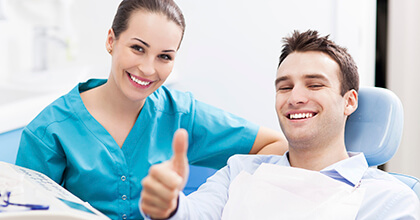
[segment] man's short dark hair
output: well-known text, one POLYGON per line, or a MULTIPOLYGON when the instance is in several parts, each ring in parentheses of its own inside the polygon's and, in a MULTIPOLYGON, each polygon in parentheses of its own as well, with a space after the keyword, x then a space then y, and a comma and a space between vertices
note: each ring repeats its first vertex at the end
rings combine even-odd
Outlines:
POLYGON ((341 83, 341 95, 343 95, 348 91, 352 89, 358 91, 359 87, 359 77, 357 65, 351 56, 347 51, 347 49, 339 46, 332 41, 328 39, 329 35, 323 36, 325 37, 320 37, 317 31, 311 30, 301 33, 299 31, 295 30, 291 36, 283 38, 284 43, 280 57, 278 67, 282 63, 287 56, 294 52, 320 51, 327 54, 338 63, 341 73, 338 77, 341 83))

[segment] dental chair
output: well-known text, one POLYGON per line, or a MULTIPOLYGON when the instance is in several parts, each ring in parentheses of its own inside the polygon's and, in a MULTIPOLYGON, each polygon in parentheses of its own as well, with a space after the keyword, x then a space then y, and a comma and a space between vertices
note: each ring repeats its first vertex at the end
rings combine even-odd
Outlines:
MULTIPOLYGON (((403 109, 402 104, 398 97, 391 91, 387 89, 375 87, 361 87, 359 90, 359 103, 358 108, 347 120, 345 131, 345 142, 348 151, 364 153, 368 162, 369 166, 378 166, 384 164, 390 160, 396 152, 401 141, 403 129, 403 109)), ((207 177, 211 176, 215 171, 215 169, 192 166, 190 166, 190 176, 184 191, 186 195, 196 190, 200 185, 206 181, 207 177)), ((389 173, 410 187, 417 195, 420 200, 420 184, 419 179, 403 174, 389 173)))
MULTIPOLYGON (((402 137, 404 116, 402 103, 398 97, 391 91, 387 89, 375 87, 363 87, 359 89, 359 104, 358 108, 348 119, 345 130, 345 142, 348 151, 360 152, 364 153, 368 162, 369 166, 378 166, 384 164, 390 160, 396 152, 399 146, 402 137)), ((389 173, 410 187, 417 195, 420 200, 420 182, 417 178, 407 175, 395 173, 389 173)))
POLYGON ((6 162, 9 163, 14 164, 16 159, 17 154, 21 135, 23 128, 19 128, 14 130, 3 132, 5 133, 0 133, 0 161, 6 162))

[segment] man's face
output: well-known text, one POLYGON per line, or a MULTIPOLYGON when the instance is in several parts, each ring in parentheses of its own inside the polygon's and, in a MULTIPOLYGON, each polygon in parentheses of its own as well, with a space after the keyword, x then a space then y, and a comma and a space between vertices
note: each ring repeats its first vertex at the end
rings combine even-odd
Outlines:
POLYGON ((357 109, 357 96, 356 92, 352 91, 347 92, 344 97, 340 95, 340 82, 338 76, 340 69, 338 64, 328 55, 324 53, 315 51, 307 52, 294 52, 289 55, 278 68, 276 83, 276 109, 281 128, 289 142, 291 147, 306 147, 344 143, 344 130, 346 117, 352 113, 355 109, 349 108, 349 101, 353 101, 349 97, 355 96, 355 106, 357 109))

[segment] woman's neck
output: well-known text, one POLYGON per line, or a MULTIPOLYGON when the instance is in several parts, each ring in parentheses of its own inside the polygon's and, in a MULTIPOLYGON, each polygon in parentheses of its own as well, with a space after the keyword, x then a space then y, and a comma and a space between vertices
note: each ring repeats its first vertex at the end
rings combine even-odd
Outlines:
POLYGON ((145 102, 143 101, 134 102, 126 97, 112 82, 108 83, 110 80, 108 82, 102 85, 82 93, 81 96, 85 106, 89 112, 109 133, 120 147, 122 146, 135 123, 142 108, 145 102))
POLYGON ((98 95, 101 100, 102 104, 100 104, 114 114, 134 115, 137 117, 145 102, 145 100, 137 101, 133 101, 127 98, 112 80, 108 80, 104 85, 98 88, 98 95))
POLYGON ((123 93, 117 86, 113 80, 109 79, 106 83, 102 85, 86 91, 81 93, 81 97, 85 106, 92 115, 97 119, 103 119, 110 120, 111 118, 118 121, 129 123, 134 123, 136 120, 145 102, 145 100, 135 102, 127 98, 123 93))

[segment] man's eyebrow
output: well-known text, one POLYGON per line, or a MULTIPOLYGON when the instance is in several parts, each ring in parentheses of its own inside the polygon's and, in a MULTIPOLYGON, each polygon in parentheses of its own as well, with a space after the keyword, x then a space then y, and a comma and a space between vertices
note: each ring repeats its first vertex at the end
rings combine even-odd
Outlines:
POLYGON ((329 81, 327 77, 321 74, 313 73, 315 74, 308 74, 304 76, 305 78, 310 79, 320 79, 325 81, 329 81))
POLYGON ((131 38, 138 41, 145 45, 146 47, 150 48, 150 45, 144 41, 138 38, 131 38))
MULTIPOLYGON (((312 74, 308 74, 304 75, 304 78, 309 79, 319 79, 325 81, 329 81, 327 77, 322 74, 314 73, 312 74)), ((289 80, 291 78, 288 76, 282 76, 278 78, 275 81, 275 85, 276 85, 281 82, 289 80)))
POLYGON ((290 78, 287 76, 282 76, 278 78, 275 80, 275 85, 276 85, 281 82, 284 81, 288 80, 290 78))

